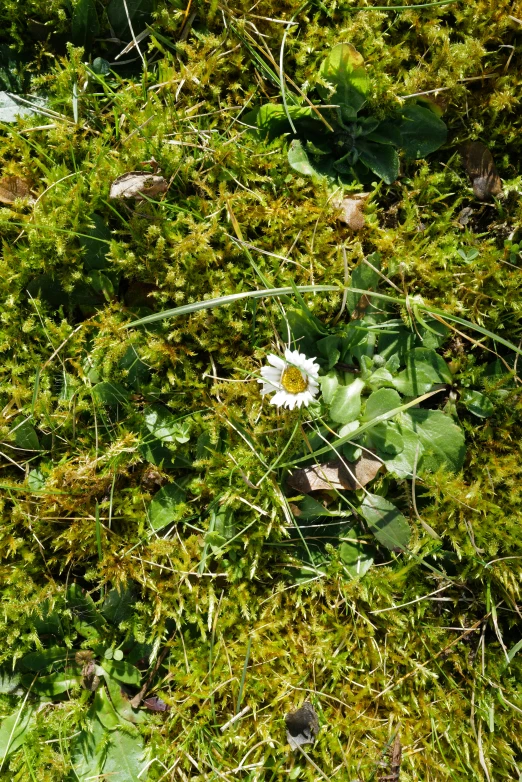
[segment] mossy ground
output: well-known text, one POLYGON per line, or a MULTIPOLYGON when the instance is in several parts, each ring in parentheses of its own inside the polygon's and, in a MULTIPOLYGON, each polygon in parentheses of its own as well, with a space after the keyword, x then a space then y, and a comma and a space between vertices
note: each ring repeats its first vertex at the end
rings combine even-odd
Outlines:
MULTIPOLYGON (((297 416, 263 406, 253 376, 274 344, 280 311, 272 300, 237 304, 137 329, 121 328, 144 313, 263 286, 239 239, 252 245, 255 263, 270 286, 343 283, 343 243, 351 266, 371 251, 381 252, 387 276, 401 288, 519 343, 520 269, 505 263, 504 240, 520 224, 521 72, 522 8, 505 0, 485 0, 401 11, 354 10, 348 3, 240 2, 233 4, 199 3, 181 42, 179 34, 192 10, 159 1, 153 26, 158 34, 140 45, 150 65, 124 77, 96 77, 80 49, 25 39, 24 14, 42 22, 52 19, 67 38, 68 4, 16 3, 1 13, 12 21, 11 38, 32 48, 32 90, 48 94, 57 117, 27 118, 1 129, 0 174, 29 179, 37 203, 1 207, 1 290, 2 524, 0 528, 2 660, 6 665, 42 644, 33 619, 43 604, 60 606, 67 583, 77 581, 98 601, 110 587, 134 585, 140 599, 120 633, 153 644, 152 661, 166 643, 169 652, 153 686, 172 709, 141 726, 150 754, 149 779, 320 779, 319 772, 286 745, 283 715, 309 696, 324 726, 311 756, 327 779, 374 780, 388 772, 380 764, 396 731, 401 735, 403 780, 518 779, 522 772, 520 654, 507 666, 505 652, 520 640, 521 406, 516 384, 485 422, 458 408, 469 451, 461 476, 435 475, 416 489, 423 519, 442 537, 441 547, 428 537, 412 511, 410 485, 399 486, 414 532, 411 556, 383 556, 361 580, 347 580, 334 548, 322 571, 298 579, 295 551, 289 544, 286 506, 274 471, 254 487, 288 442, 297 416), (294 16, 299 24, 285 38, 285 71, 301 86, 311 84, 324 53, 335 43, 348 40, 363 54, 372 80, 374 110, 382 113, 402 96, 435 89, 450 131, 447 145, 427 160, 407 163, 397 183, 373 187, 364 231, 355 235, 337 221, 326 190, 288 168, 285 140, 258 142, 241 123, 241 111, 279 93, 259 72, 243 41, 249 35, 278 61, 285 26, 273 21, 294 16), (185 466, 155 467, 142 453, 143 404, 156 398, 190 422, 190 441, 178 449, 185 466), (504 199, 481 205, 474 198, 457 149, 460 142, 479 138, 490 148, 504 182, 504 199), (107 198, 111 181, 154 157, 170 186, 163 198, 130 206, 107 198), (151 534, 146 511, 157 488, 174 480, 186 491, 176 526, 151 534), (111 232, 102 288, 93 285, 92 214, 111 232), (230 509, 235 538, 220 548, 204 542, 210 519, 219 507, 230 509), (103 405, 92 387, 102 381, 121 384, 128 394, 123 405, 103 405), (37 448, 17 450, 10 431, 28 417, 37 433, 37 448), (219 729, 235 712, 239 694, 252 711, 222 734, 219 729), (464 227, 457 216, 468 205, 474 218, 464 227), (461 248, 480 252, 471 263, 457 253, 461 248), (73 120, 73 88, 78 94, 78 123, 73 120)), ((84 719, 83 700, 75 696, 40 711, 32 741, 4 763, 1 779, 71 780, 67 741, 84 719)), ((456 335, 444 354, 455 369, 458 387, 487 385, 494 341, 473 344, 456 335)), ((314 313, 329 323, 340 309, 341 294, 308 296, 314 313)), ((17 696, 3 696, 2 716, 16 709, 17 696)))

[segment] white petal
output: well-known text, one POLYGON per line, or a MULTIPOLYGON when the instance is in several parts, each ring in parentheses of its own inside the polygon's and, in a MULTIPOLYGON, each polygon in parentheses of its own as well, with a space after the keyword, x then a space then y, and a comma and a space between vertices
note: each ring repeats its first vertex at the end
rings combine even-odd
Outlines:
POLYGON ((306 407, 311 400, 311 396, 310 395, 307 391, 299 393, 296 397, 296 403, 299 408, 303 405, 306 407))
POLYGON ((284 406, 287 398, 287 395, 285 391, 280 391, 274 395, 270 400, 270 404, 279 407, 284 406))
POLYGON ((286 367, 285 361, 281 358, 273 354, 268 354, 267 359, 268 363, 274 367, 282 371, 286 367))

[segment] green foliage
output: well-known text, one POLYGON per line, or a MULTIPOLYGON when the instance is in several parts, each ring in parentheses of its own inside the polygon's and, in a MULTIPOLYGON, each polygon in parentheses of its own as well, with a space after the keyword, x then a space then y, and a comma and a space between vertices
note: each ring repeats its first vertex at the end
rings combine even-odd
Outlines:
POLYGON ((397 150, 403 150, 407 157, 413 160, 426 157, 446 142, 447 127, 437 114, 437 108, 424 99, 422 104, 411 103, 383 118, 378 115, 362 111, 372 88, 361 54, 349 43, 340 43, 333 47, 319 68, 317 90, 324 105, 314 109, 313 105, 289 105, 266 104, 247 114, 246 121, 256 125, 261 136, 273 137, 292 132, 294 136, 288 151, 288 160, 292 168, 306 176, 325 177, 331 183, 350 184, 354 182, 370 183, 374 174, 389 185, 396 180, 399 173, 399 158, 397 150))
MULTIPOLYGON (((381 11, 337 3, 194 4, 159 1, 150 16, 132 19, 134 33, 150 32, 139 44, 148 68, 134 48, 115 60, 132 38, 111 43, 107 4, 95 0, 100 36, 84 36, 87 50, 70 47, 74 5, 60 0, 4 0, 0 7, 1 35, 13 63, 0 90, 44 97, 50 117, 11 108, 0 146, 0 177, 19 176, 29 183, 33 201, 1 205, 0 312, 1 481, 0 578, 2 584, 0 732, 5 737, 21 714, 20 745, 3 760, 0 779, 62 782, 76 775, 138 776, 158 780, 167 773, 189 778, 316 779, 319 773, 285 745, 283 715, 310 697, 323 725, 312 758, 327 777, 368 780, 384 774, 383 753, 398 730, 404 747, 401 779, 485 779, 515 780, 520 774, 520 544, 522 468, 516 446, 522 435, 516 352, 520 339, 520 192, 519 29, 507 0, 381 11), (289 132, 277 67, 282 46, 287 110, 308 109, 289 78, 316 102, 315 87, 333 91, 334 83, 318 75, 326 53, 347 40, 363 55, 371 87, 355 120, 401 115, 410 106, 433 110, 402 96, 428 92, 443 107, 449 140, 424 162, 402 154, 400 176, 390 187, 381 181, 367 201, 365 227, 356 235, 338 221, 326 183, 289 168, 285 138, 257 139, 242 124, 253 105, 277 106, 284 133, 289 132), (304 353, 321 343, 323 413, 328 416, 339 373, 354 374, 365 382, 358 419, 330 427, 341 437, 340 428, 375 422, 353 441, 379 450, 387 466, 367 490, 394 505, 410 527, 409 541, 393 552, 375 538, 361 512, 365 492, 344 492, 353 509, 335 495, 300 498, 285 490, 283 463, 303 465, 307 437, 319 460, 334 459, 332 433, 312 430, 298 414, 262 404, 256 379, 268 353, 276 351, 283 309, 304 353), (505 197, 486 205, 476 202, 458 152, 460 143, 479 138, 490 148, 503 181, 505 197), (170 187, 162 197, 139 203, 109 200, 110 182, 154 158, 170 187), (101 661, 130 664, 171 711, 146 714, 130 705, 123 687, 108 675, 101 661), (406 398, 395 382, 416 384, 408 354, 423 350, 422 384, 445 384, 438 396, 375 424, 406 398), (378 278, 360 261, 381 255, 380 289, 403 303, 381 305, 352 291, 340 316, 344 281, 374 290, 378 278), (342 368, 340 332, 365 319, 360 344, 351 346, 355 371, 342 368), (92 651, 99 688, 88 690, 75 654, 92 651), (92 621, 92 605, 67 599, 67 587, 75 582, 88 591, 102 620, 92 621), (134 321, 183 306, 193 308, 182 316, 131 326, 134 321), (167 440, 147 427, 151 407, 167 425, 167 440), (238 702, 253 709, 223 732, 219 729, 235 714, 238 702), (15 427, 24 420, 28 439, 19 446, 15 427), (117 389, 112 398, 93 390, 101 383, 117 389), (225 296, 228 306, 194 306, 225 296), (443 324, 419 304, 438 310, 443 324), (265 297, 268 286, 284 294, 265 297)), ((341 447, 345 461, 358 450, 347 441, 341 447)))

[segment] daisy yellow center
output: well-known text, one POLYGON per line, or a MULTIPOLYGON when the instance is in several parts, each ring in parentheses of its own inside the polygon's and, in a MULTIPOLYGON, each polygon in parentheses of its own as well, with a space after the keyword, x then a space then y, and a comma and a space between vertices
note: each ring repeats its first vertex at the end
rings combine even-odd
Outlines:
POLYGON ((288 366, 284 371, 281 377, 281 384, 286 391, 293 394, 297 394, 303 392, 307 389, 307 382, 303 377, 301 372, 296 366, 288 366))

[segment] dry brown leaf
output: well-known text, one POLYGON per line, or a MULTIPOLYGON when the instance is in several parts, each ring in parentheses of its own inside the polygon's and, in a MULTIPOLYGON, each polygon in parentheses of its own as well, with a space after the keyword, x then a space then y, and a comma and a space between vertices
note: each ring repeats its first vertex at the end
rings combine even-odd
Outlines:
POLYGON ((492 196, 499 195, 502 191, 502 184, 494 161, 491 153, 487 147, 481 142, 476 141, 467 143, 462 146, 461 152, 466 170, 471 180, 474 193, 478 200, 483 201, 489 200, 492 196))
POLYGON ((390 755, 390 774, 379 778, 379 782, 399 782, 402 757, 402 748, 399 735, 397 733, 390 755))
MULTIPOLYGON (((0 179, 0 203, 11 204, 17 199, 25 199, 30 198, 30 187, 27 181, 17 176, 8 176, 0 179)), ((33 201, 32 197, 30 200, 33 201)))
POLYGON ((136 171, 131 171, 115 179, 111 185, 109 196, 112 199, 127 198, 125 199, 145 200, 145 198, 153 198, 165 192, 168 188, 168 184, 164 177, 148 173, 136 171))
POLYGON ((288 479, 288 484, 302 494, 306 494, 312 491, 329 490, 356 490, 364 486, 374 478, 383 466, 382 462, 370 453, 366 453, 353 463, 344 462, 336 460, 320 465, 315 465, 294 471, 288 479))
POLYGON ((342 199, 338 198, 332 202, 333 206, 338 210, 338 220, 348 225, 354 231, 361 231, 365 224, 365 218, 363 210, 370 193, 360 193, 358 194, 353 194, 342 199))

